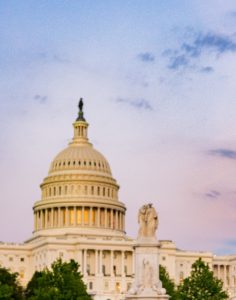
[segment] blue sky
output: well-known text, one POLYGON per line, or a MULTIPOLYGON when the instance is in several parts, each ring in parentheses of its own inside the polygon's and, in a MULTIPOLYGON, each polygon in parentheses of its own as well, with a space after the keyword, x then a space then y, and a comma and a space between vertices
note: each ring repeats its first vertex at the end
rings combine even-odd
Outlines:
POLYGON ((77 103, 80 97, 85 98, 85 115, 90 124, 89 135, 95 147, 105 155, 110 163, 114 175, 121 187, 120 198, 127 206, 127 233, 135 238, 138 226, 128 220, 136 218, 138 207, 147 202, 153 202, 159 214, 160 221, 159 238, 174 240, 181 249, 210 250, 216 253, 235 253, 236 197, 235 179, 236 171, 236 90, 236 1, 144 1, 0 1, 0 123, 1 127, 0 142, 1 193, 0 228, 0 240, 20 242, 29 237, 33 228, 32 204, 40 198, 39 185, 47 174, 50 162, 59 151, 66 146, 72 135, 71 124, 77 115, 77 103), (14 219, 9 225, 9 217, 14 219))

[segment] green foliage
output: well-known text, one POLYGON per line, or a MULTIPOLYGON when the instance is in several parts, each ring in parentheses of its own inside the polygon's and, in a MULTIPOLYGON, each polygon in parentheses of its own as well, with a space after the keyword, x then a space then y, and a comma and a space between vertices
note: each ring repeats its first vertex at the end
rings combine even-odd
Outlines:
POLYGON ((40 272, 35 272, 31 280, 28 284, 25 292, 27 299, 32 300, 91 300, 91 298, 87 293, 85 284, 83 282, 81 273, 78 270, 79 266, 78 263, 72 260, 68 263, 59 259, 53 263, 51 267, 52 270, 45 269, 44 271, 40 272))
POLYGON ((159 276, 162 283, 163 288, 167 289, 166 290, 166 292, 171 298, 169 299, 173 300, 176 300, 177 298, 176 292, 176 288, 173 280, 171 280, 167 271, 166 268, 161 265, 159 265, 159 276))
POLYGON ((23 299, 23 293, 22 288, 18 282, 17 277, 18 279, 18 273, 13 273, 9 272, 6 268, 0 268, 0 300, 19 300, 23 299))
POLYGON ((184 279, 182 283, 178 288, 178 299, 189 300, 221 300, 229 298, 224 290, 223 292, 223 285, 222 281, 214 277, 213 272, 210 270, 208 265, 202 261, 201 257, 192 265, 192 269, 191 274, 188 278, 184 279))

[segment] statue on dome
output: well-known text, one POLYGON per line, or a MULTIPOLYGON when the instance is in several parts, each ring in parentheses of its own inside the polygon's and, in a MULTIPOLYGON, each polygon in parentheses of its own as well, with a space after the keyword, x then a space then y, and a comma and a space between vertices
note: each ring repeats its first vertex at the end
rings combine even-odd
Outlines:
POLYGON ((158 225, 158 217, 155 209, 150 202, 149 204, 145 205, 142 206, 139 210, 138 219, 139 227, 138 238, 147 237, 155 237, 155 235, 158 225))
POLYGON ((83 102, 83 98, 80 98, 78 106, 81 113, 83 110, 83 104, 84 106, 83 102))
POLYGON ((83 98, 80 98, 78 106, 79 110, 77 119, 75 120, 78 121, 86 121, 83 114, 83 104, 84 106, 83 102, 83 98))

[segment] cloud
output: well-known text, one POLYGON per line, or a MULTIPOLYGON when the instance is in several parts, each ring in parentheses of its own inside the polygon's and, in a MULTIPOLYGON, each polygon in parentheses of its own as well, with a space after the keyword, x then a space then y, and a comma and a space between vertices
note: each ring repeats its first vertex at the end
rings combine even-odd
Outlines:
POLYGON ((44 96, 37 94, 33 97, 37 102, 38 102, 42 104, 46 102, 48 98, 46 97, 48 96, 44 96))
POLYGON ((145 53, 140 53, 138 56, 139 59, 144 62, 153 62, 155 61, 155 57, 152 53, 148 52, 143 52, 145 53))
POLYGON ((212 190, 206 193, 205 194, 206 197, 212 199, 216 199, 220 197, 221 193, 215 190, 212 190))
MULTIPOLYGON (((205 54, 215 53, 217 55, 221 55, 227 53, 236 53, 236 42, 235 37, 230 35, 226 35, 222 34, 209 32, 205 33, 199 32, 201 33, 193 33, 189 42, 184 42, 176 49, 167 49, 163 52, 163 56, 168 57, 169 61, 167 67, 173 70, 177 70, 181 68, 193 67, 193 61, 205 54)), ((213 68, 209 67, 205 67, 200 70, 204 73, 209 73, 213 71, 213 68)))
POLYGON ((37 53, 37 58, 42 61, 48 63, 48 62, 57 63, 61 63, 63 64, 70 63, 70 60, 57 54, 50 54, 46 52, 39 52, 41 53, 37 53))
POLYGON ((207 67, 202 67, 200 70, 201 73, 210 73, 214 72, 214 69, 210 66, 205 66, 207 67))
POLYGON ((187 57, 185 56, 187 55, 177 55, 179 56, 174 56, 170 58, 170 62, 168 66, 169 69, 173 69, 176 70, 180 68, 180 67, 184 67, 188 65, 189 63, 189 61, 187 57))
POLYGON ((227 149, 221 148, 217 149, 213 149, 209 151, 208 150, 208 154, 213 155, 211 156, 215 156, 231 159, 236 160, 236 151, 234 150, 227 149))
POLYGON ((153 110, 153 109, 150 103, 146 100, 142 98, 138 99, 131 99, 123 98, 119 98, 115 101, 118 103, 122 103, 127 104, 137 109, 144 110, 153 110))

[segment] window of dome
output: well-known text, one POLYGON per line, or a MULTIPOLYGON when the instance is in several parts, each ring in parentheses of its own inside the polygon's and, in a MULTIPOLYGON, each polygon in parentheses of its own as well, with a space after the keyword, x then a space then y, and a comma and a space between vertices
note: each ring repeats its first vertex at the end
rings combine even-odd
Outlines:
POLYGON ((78 164, 81 165, 81 162, 79 160, 78 164))
POLYGON ((97 194, 100 195, 100 187, 97 187, 97 194))
POLYGON ((90 160, 89 163, 90 167, 92 164, 90 160))
POLYGON ((68 161, 68 167, 70 165, 70 161, 68 161))
POLYGON ((86 166, 86 161, 84 161, 84 165, 86 166))
POLYGON ((96 167, 96 162, 94 162, 94 166, 96 167))
POLYGON ((63 162, 64 167, 65 166, 65 162, 63 162))
POLYGON ((60 161, 59 166, 61 166, 61 162, 60 161))
POLYGON ((73 165, 77 164, 75 163, 77 162, 73 161, 73 165))
POLYGON ((98 165, 100 168, 101 165, 99 161, 98 165))

